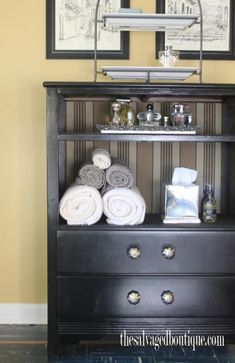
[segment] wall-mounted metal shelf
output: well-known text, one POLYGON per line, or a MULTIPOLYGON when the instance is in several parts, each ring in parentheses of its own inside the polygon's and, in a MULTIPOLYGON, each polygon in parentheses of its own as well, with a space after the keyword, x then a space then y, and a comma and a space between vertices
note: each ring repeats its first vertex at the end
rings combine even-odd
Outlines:
POLYGON ((123 13, 107 13, 103 14, 102 19, 98 19, 98 13, 100 2, 102 0, 97 0, 95 15, 94 53, 94 81, 97 82, 97 75, 100 74, 109 75, 113 79, 127 79, 131 80, 136 79, 148 82, 155 80, 178 80, 182 81, 194 74, 198 75, 201 83, 202 81, 202 64, 203 42, 203 21, 201 1, 197 0, 199 9, 200 16, 197 16, 189 14, 163 14, 123 13), (101 67, 102 71, 98 71, 97 66, 97 29, 98 23, 102 23, 102 25, 113 30, 138 31, 173 31, 184 30, 196 24, 200 24, 200 43, 199 64, 199 68, 185 67, 173 67, 169 68, 161 67, 113 67, 109 66, 105 67, 101 67))
POLYGON ((133 31, 167 31, 172 30, 176 31, 184 30, 192 25, 198 21, 199 16, 189 15, 179 15, 157 14, 146 14, 124 13, 105 13, 102 17, 104 26, 113 30, 133 31))
POLYGON ((194 74, 195 75, 200 74, 200 69, 195 67, 146 67, 116 66, 101 66, 102 71, 104 75, 109 75, 112 79, 116 79, 143 80, 148 81, 159 80, 164 81, 169 80, 182 81, 188 78, 194 74))

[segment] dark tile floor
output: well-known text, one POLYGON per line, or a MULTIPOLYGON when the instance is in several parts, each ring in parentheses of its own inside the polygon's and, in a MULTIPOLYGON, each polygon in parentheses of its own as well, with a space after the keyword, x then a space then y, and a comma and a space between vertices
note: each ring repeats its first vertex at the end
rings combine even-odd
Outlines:
POLYGON ((195 352, 188 348, 179 347, 173 348, 160 348, 159 352, 151 348, 131 348, 121 347, 118 342, 110 341, 83 342, 79 347, 71 347, 69 357, 65 356, 60 359, 52 360, 47 360, 47 331, 46 326, 0 326, 0 363, 86 363, 179 363, 235 363, 235 345, 229 344, 222 348, 197 348, 195 352))

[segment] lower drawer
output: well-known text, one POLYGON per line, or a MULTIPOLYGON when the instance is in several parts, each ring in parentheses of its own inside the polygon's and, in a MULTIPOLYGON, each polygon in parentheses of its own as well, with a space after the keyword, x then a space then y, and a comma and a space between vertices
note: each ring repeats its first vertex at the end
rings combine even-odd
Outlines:
POLYGON ((149 278, 97 277, 58 277, 58 319, 70 319, 94 317, 157 317, 230 317, 235 316, 235 277, 193 277, 171 278, 167 277, 155 278, 149 278))

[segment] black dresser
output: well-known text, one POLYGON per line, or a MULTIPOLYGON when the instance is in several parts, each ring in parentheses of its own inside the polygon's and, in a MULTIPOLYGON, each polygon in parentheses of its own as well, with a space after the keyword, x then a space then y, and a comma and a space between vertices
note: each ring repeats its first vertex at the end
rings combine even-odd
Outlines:
POLYGON ((173 334, 184 334, 186 330, 193 334, 221 334, 232 337, 235 333, 235 169, 235 85, 211 84, 186 84, 82 83, 44 82, 47 94, 48 198, 48 354, 52 357, 59 355, 63 345, 86 338, 109 335, 118 335, 124 330, 130 333, 164 334, 168 328, 173 334), (147 203, 147 213, 143 225, 123 227, 108 225, 104 219, 92 226, 68 226, 59 215, 59 200, 75 178, 79 167, 90 158, 91 152, 95 147, 104 147, 114 156, 124 159, 135 172, 136 183, 147 203), (168 115, 172 101, 187 103, 192 111, 194 125, 201 127, 196 135, 137 135, 103 134, 96 131, 96 123, 105 123, 110 119, 112 111, 111 105, 114 100, 121 97, 130 98, 136 113, 144 110, 149 102, 154 103, 154 108, 164 115, 168 115), (218 206, 218 221, 214 224, 163 224, 162 217, 164 210, 164 185, 170 183, 173 170, 178 165, 199 170, 200 193, 207 182, 215 185, 218 206))

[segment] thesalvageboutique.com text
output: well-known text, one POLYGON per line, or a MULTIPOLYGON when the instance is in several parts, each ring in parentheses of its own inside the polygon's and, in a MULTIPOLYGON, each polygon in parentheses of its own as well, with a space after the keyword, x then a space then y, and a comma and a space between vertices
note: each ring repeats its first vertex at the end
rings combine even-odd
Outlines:
POLYGON ((204 347, 208 346, 219 347, 223 347, 225 344, 225 340, 223 335, 213 335, 209 336, 199 335, 190 335, 190 331, 185 332, 183 335, 173 335, 171 330, 166 330, 164 335, 149 335, 143 330, 141 334, 137 335, 130 335, 125 329, 120 335, 120 345, 124 347, 129 347, 133 346, 146 347, 148 346, 153 347, 158 350, 162 347, 168 347, 176 346, 187 347, 191 347, 194 352, 197 347, 204 347))

